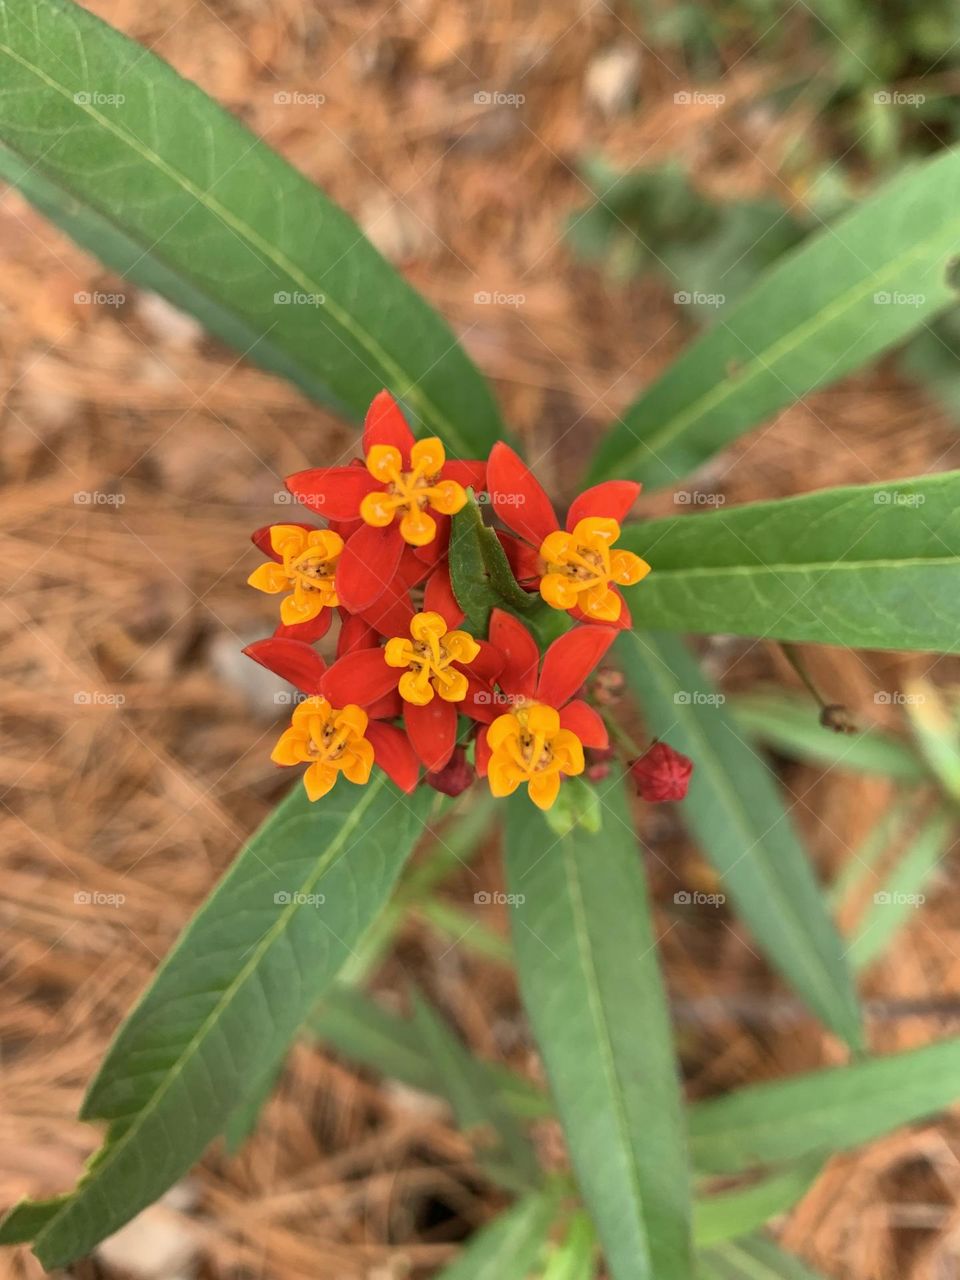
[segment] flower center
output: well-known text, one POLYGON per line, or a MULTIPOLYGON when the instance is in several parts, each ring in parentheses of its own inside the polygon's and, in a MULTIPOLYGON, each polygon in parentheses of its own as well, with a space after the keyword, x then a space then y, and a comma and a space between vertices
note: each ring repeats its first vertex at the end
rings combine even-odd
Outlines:
POLYGON ((272 754, 275 763, 283 765, 309 764, 303 779, 311 801, 317 799, 331 789, 340 773, 354 783, 362 784, 368 781, 373 762, 373 747, 365 736, 368 720, 367 713, 358 706, 349 704, 338 711, 324 697, 312 696, 303 700, 294 710, 290 727, 283 733, 272 754))
POLYGON ((403 700, 416 705, 427 705, 437 693, 443 701, 460 702, 466 697, 468 686, 467 675, 452 664, 471 662, 480 653, 480 646, 467 632, 455 630, 450 632, 442 615, 432 612, 420 612, 411 620, 409 637, 393 637, 384 648, 384 659, 388 666, 407 669, 399 680, 398 689, 403 700))
POLYGON ((531 799, 542 808, 549 808, 557 797, 561 775, 572 776, 582 773, 585 763, 581 741, 572 731, 562 728, 558 711, 548 705, 531 702, 498 717, 487 729, 487 744, 491 752, 487 772, 493 794, 498 796, 509 795, 522 783, 527 783, 531 799))
POLYGON ((466 491, 456 481, 443 479, 442 473, 446 460, 444 447, 438 438, 428 438, 415 443, 411 450, 411 468, 404 471, 400 451, 391 445, 373 445, 366 456, 366 467, 371 476, 384 484, 384 489, 367 494, 361 502, 360 515, 365 522, 376 527, 386 527, 399 515, 401 534, 406 542, 414 546, 428 545, 436 535, 436 520, 427 512, 428 507, 442 514, 453 514, 466 504, 466 491))
POLYGON ((621 532, 616 520, 602 517, 587 517, 577 522, 572 532, 559 531, 549 534, 540 547, 540 554, 546 566, 540 585, 541 596, 552 607, 565 610, 578 608, 589 617, 601 621, 616 621, 620 616, 623 600, 610 584, 631 585, 643 579, 650 567, 639 557, 630 552, 610 549, 621 532))

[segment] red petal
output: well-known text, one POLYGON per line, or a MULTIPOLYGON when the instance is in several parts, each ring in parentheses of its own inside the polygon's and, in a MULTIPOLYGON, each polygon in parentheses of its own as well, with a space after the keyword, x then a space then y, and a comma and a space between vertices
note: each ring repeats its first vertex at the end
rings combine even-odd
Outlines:
POLYGON ((444 619, 449 630, 457 628, 464 619, 464 613, 460 608, 453 593, 447 565, 442 563, 434 570, 426 584, 423 607, 424 611, 439 613, 444 619))
POLYGON ((402 715, 404 703, 396 689, 371 704, 366 709, 370 720, 394 720, 402 715))
POLYGON ((406 702, 403 709, 404 725, 414 750, 428 771, 439 771, 449 762, 456 744, 457 724, 457 712, 454 705, 435 696, 426 706, 419 706, 406 702))
POLYGON ((352 520, 357 518, 361 501, 364 496, 378 487, 378 482, 364 469, 348 466, 308 469, 289 476, 285 482, 288 489, 303 505, 323 516, 333 520, 352 520))
POLYGON ((417 757, 407 738, 399 729, 383 723, 371 721, 367 727, 366 736, 373 746, 375 761, 389 776, 400 789, 408 793, 413 791, 417 785, 419 769, 417 757))
POLYGON ((342 621, 335 654, 339 658, 352 650, 371 648, 379 645, 379 636, 375 629, 359 615, 348 615, 341 610, 342 621))
POLYGON ((399 450, 405 467, 409 466, 410 450, 414 442, 414 436, 403 414, 391 393, 387 390, 382 390, 374 398, 365 417, 363 436, 363 451, 366 456, 374 444, 391 445, 399 450))
POLYGON ((407 593, 398 595, 391 586, 378 600, 360 615, 364 621, 376 630, 378 634, 388 638, 398 636, 407 637, 414 612, 407 593))
POLYGON ((346 544, 337 565, 335 586, 341 604, 352 612, 361 612, 374 603, 384 592, 397 574, 405 544, 395 523, 383 528, 363 524, 346 544))
POLYGON ((489 631, 489 641, 503 658, 504 663, 499 679, 499 685, 509 694, 532 698, 535 693, 540 654, 537 644, 530 632, 515 618, 502 610, 494 608, 491 615, 489 631))
MULTIPOLYGON (((274 525, 267 525, 256 530, 251 536, 251 540, 258 549, 265 555, 276 562, 282 562, 282 557, 274 551, 271 541, 271 531, 274 525)), ((284 522, 306 530, 316 530, 318 526, 297 521, 284 522)))
POLYGON ((482 461, 472 461, 452 459, 446 462, 442 472, 443 478, 453 480, 465 488, 472 488, 477 495, 486 492, 486 463, 482 461))
POLYGON ((497 536, 503 547, 513 574, 520 585, 526 588, 538 585, 543 569, 538 550, 511 534, 497 529, 497 536))
POLYGON ((489 724, 501 714, 509 709, 510 704, 503 696, 493 691, 489 684, 472 676, 467 672, 468 691, 465 699, 458 704, 461 713, 485 724, 489 724))
POLYGON ((624 480, 612 480, 597 485, 581 493, 572 503, 567 516, 566 526, 567 530, 572 530, 577 522, 584 518, 598 516, 612 518, 622 523, 639 494, 642 486, 638 483, 624 480))
POLYGON ((496 515, 510 528, 537 548, 548 535, 560 527, 552 506, 543 488, 517 454, 503 442, 497 442, 492 449, 487 468, 487 484, 496 515))
POLYGON ((338 659, 328 670, 323 681, 322 692, 334 707, 339 708, 352 703, 365 708, 397 687, 398 672, 386 664, 381 648, 352 651, 338 659))
POLYGON ((466 671, 481 680, 492 685, 500 675, 504 666, 504 658, 500 651, 491 643, 477 639, 481 652, 468 664, 463 664, 466 671))
POLYGON ((573 700, 561 709, 560 714, 561 727, 570 730, 577 735, 584 747, 600 749, 607 748, 609 744, 607 728, 600 714, 592 707, 582 700, 573 700))
POLYGON ((542 671, 536 694, 537 698, 556 708, 563 706, 579 689, 617 636, 617 628, 595 625, 575 626, 550 645, 545 653, 542 671))
POLYGON ((296 639, 312 644, 325 636, 331 624, 334 611, 330 608, 325 608, 313 619, 305 622, 289 625, 280 623, 273 634, 277 637, 296 639))
POLYGON ((276 637, 258 641, 244 648, 242 652, 310 696, 322 693, 322 683, 326 670, 325 664, 319 654, 303 640, 276 637))
POLYGON ((476 738, 475 757, 476 772, 479 777, 486 777, 490 758, 492 753, 487 741, 487 733, 485 725, 480 730, 476 738))

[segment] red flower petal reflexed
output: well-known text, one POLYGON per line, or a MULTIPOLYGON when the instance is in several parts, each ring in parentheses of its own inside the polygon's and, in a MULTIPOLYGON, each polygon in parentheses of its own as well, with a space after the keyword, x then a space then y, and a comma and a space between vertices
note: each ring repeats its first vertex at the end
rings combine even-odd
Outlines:
POLYGON ((300 640, 310 644, 314 643, 325 636, 332 622, 334 610, 329 608, 324 608, 315 618, 305 622, 293 624, 279 624, 275 630, 274 636, 280 638, 287 638, 300 640))
POLYGON ((597 485, 581 493, 572 503, 567 516, 566 529, 571 532, 578 521, 584 518, 598 516, 614 519, 621 524, 641 491, 641 484, 624 480, 612 480, 597 485))
POLYGON ((379 643, 379 633, 359 615, 347 615, 342 613, 342 620, 340 632, 337 640, 336 653, 337 659, 356 649, 363 649, 376 647, 379 643))
POLYGON ((686 796, 693 767, 692 761, 663 742, 656 742, 630 766, 630 774, 642 799, 651 803, 682 800, 686 796))
POLYGON ((453 593, 448 566, 442 563, 432 573, 427 581, 424 597, 423 610, 429 612, 436 612, 442 616, 449 630, 456 629, 464 619, 464 614, 453 593))
POLYGON ((243 653, 310 696, 321 694, 323 679, 326 673, 326 666, 319 654, 307 643, 299 639, 275 637, 258 641, 244 648, 243 653))
POLYGON ((391 445, 400 451, 404 469, 409 468, 410 450, 414 442, 414 436, 396 401, 389 391, 383 390, 376 395, 369 408, 365 417, 363 436, 363 449, 364 455, 368 454, 373 445, 391 445))
POLYGON ((419 706, 405 701, 403 711, 404 725, 412 746, 425 767, 431 771, 441 770, 449 761, 456 744, 457 722, 457 711, 454 705, 435 696, 427 705, 419 706))
POLYGON ((352 520, 358 517, 360 504, 364 496, 375 489, 378 483, 365 469, 351 466, 313 468, 296 473, 288 477, 285 482, 287 488, 296 499, 311 510, 331 520, 352 520))
POLYGON ((536 693, 537 698, 550 705, 559 708, 572 698, 604 655, 617 635, 616 629, 608 626, 587 625, 575 627, 561 636, 550 645, 545 653, 542 670, 536 693))
POLYGON ((472 784, 476 776, 475 771, 468 761, 464 747, 456 747, 448 763, 440 770, 427 772, 424 781, 432 788, 450 797, 457 797, 472 784))
POLYGON ((445 463, 442 472, 443 478, 455 481, 465 488, 472 488, 477 495, 486 492, 486 480, 487 464, 482 461, 451 459, 445 463))
POLYGON ((401 790, 410 793, 416 788, 420 767, 416 755, 405 734, 395 727, 376 721, 370 721, 367 726, 366 737, 373 746, 375 761, 401 790))
POLYGON ((530 632, 514 617, 502 610, 495 608, 491 614, 489 630, 489 642, 503 656, 504 664, 498 681, 506 693, 517 696, 533 698, 535 694, 540 653, 537 644, 530 632))
POLYGON ((606 749, 609 744, 607 728, 602 718, 596 710, 584 701, 575 699, 569 702, 560 711, 560 723, 562 728, 570 730, 579 738, 585 748, 606 749))
POLYGON ((560 527, 554 510, 546 493, 529 469, 512 449, 502 442, 497 442, 492 449, 487 467, 487 484, 496 515, 513 531, 538 548, 547 535, 560 527))
POLYGON ((335 586, 340 603, 351 612, 362 612, 379 599, 395 577, 402 558, 405 545, 397 524, 393 523, 383 528, 363 524, 346 544, 337 564, 335 586))
POLYGON ((543 573, 543 563, 539 555, 539 551, 515 536, 502 530, 497 530, 496 533, 507 557, 512 573, 522 587, 535 590, 543 573))
POLYGON ((353 651, 340 658, 329 668, 324 677, 321 692, 334 707, 343 707, 351 702, 365 708, 396 689, 398 674, 384 662, 383 651, 380 647, 353 651))
POLYGON ((487 726, 481 726, 476 738, 475 753, 475 763, 477 775, 483 778, 487 776, 489 762, 492 752, 487 741, 487 726))

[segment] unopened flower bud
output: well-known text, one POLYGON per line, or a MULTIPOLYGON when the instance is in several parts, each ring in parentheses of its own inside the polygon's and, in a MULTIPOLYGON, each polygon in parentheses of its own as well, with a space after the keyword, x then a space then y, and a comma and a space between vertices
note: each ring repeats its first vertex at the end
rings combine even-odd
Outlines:
POLYGON ((449 762, 442 769, 426 773, 424 781, 432 788, 450 797, 458 796, 471 785, 475 777, 473 766, 467 761, 465 748, 457 746, 449 762))
POLYGON ((642 799, 651 803, 681 800, 686 796, 694 764, 690 759, 663 742, 654 742, 644 754, 630 765, 630 774, 642 799))

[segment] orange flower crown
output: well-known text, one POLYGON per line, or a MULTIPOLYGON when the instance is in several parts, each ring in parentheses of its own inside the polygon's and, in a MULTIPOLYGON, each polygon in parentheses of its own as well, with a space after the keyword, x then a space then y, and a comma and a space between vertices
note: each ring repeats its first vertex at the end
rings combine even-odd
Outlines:
POLYGON ((602 761, 609 753, 607 727, 598 710, 578 694, 630 616, 620 588, 638 583, 650 570, 645 560, 616 546, 622 520, 639 493, 639 484, 620 480, 600 484, 577 496, 562 527, 546 493, 516 452, 499 442, 486 462, 449 459, 438 437, 416 440, 393 397, 384 390, 374 400, 365 418, 362 459, 345 466, 308 469, 287 478, 287 488, 299 502, 325 520, 325 528, 297 521, 267 526, 252 536, 267 559, 247 579, 259 591, 280 595, 280 622, 273 636, 247 647, 245 653, 295 685, 304 696, 271 756, 278 765, 305 764, 304 785, 311 800, 320 799, 343 776, 354 785, 367 782, 376 763, 407 793, 424 780, 446 794, 457 794, 478 777, 487 779, 493 795, 507 796, 524 784, 533 803, 546 810, 555 803, 563 780, 584 773, 587 753, 602 761), (451 579, 450 546, 452 519, 469 501, 468 489, 487 500, 516 599, 569 626, 542 651, 533 631, 492 597, 482 624, 467 619, 451 579), (328 664, 316 649, 337 614, 340 620, 334 660, 328 664))

